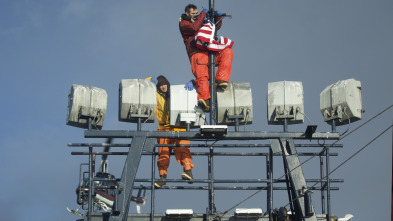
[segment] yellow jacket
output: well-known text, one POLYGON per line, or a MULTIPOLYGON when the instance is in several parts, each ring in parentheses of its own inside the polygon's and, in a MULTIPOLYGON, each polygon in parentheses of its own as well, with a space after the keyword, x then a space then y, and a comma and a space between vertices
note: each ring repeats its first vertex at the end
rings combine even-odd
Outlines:
MULTIPOLYGON (((171 127, 169 125, 169 100, 165 99, 164 96, 162 96, 160 92, 157 91, 156 94, 157 99, 156 106, 156 115, 159 126, 158 124, 157 128, 158 130, 175 131, 185 131, 187 130, 183 128, 171 127)), ((147 80, 151 80, 151 77, 149 77, 145 79, 147 80)))
POLYGON ((157 119, 159 126, 158 124, 158 129, 168 129, 169 127, 169 101, 167 101, 157 90, 157 95, 156 114, 157 119))

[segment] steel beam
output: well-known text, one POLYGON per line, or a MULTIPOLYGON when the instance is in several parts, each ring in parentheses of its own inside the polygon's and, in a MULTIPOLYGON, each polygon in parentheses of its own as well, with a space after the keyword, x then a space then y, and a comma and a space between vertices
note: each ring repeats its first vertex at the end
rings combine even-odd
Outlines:
POLYGON ((311 205, 312 210, 313 214, 312 215, 306 214, 305 201, 303 195, 304 191, 308 191, 307 185, 304 176, 300 162, 292 139, 279 139, 283 153, 284 162, 288 169, 288 173, 291 184, 291 189, 292 197, 296 213, 295 215, 297 216, 299 220, 313 221, 317 221, 313 205, 311 205))
MULTIPOLYGON (((85 130, 84 134, 85 138, 132 138, 138 136, 146 136, 146 138, 161 138, 180 139, 203 140, 253 140, 276 139, 284 138, 299 139, 307 139, 304 133, 294 132, 264 132, 260 131, 248 132, 229 132, 221 136, 216 135, 202 134, 198 131, 198 132, 189 131, 191 132, 175 131, 144 131, 122 130, 99 130, 85 130)), ((340 136, 338 133, 314 133, 312 137, 308 140, 338 140, 340 136)))
POLYGON ((119 183, 119 186, 116 191, 114 203, 112 211, 108 221, 126 221, 127 219, 130 204, 130 200, 132 196, 132 192, 135 179, 139 165, 143 148, 153 149, 155 144, 156 139, 150 139, 143 135, 143 133, 137 134, 143 136, 137 136, 133 138, 125 164, 123 170, 121 179, 119 183))

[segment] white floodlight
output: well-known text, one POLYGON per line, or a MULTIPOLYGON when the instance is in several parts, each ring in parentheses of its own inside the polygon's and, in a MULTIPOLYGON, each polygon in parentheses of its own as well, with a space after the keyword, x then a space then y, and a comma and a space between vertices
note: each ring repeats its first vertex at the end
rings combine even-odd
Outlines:
POLYGON ((91 120, 91 125, 93 129, 101 129, 103 125, 105 117, 107 106, 107 94, 105 90, 96 87, 84 85, 79 85, 73 84, 69 92, 68 99, 68 103, 66 124, 72 126, 89 129, 88 121, 89 123, 89 117, 91 120))
POLYGON ((239 124, 252 124, 253 118, 253 108, 251 87, 249 82, 239 83, 230 82, 225 90, 217 90, 217 98, 218 124, 235 125, 235 119, 238 118, 239 120, 239 124))
POLYGON ((304 113, 303 89, 302 82, 292 81, 280 81, 278 82, 268 82, 268 88, 267 103, 268 109, 267 116, 269 125, 283 125, 286 118, 288 124, 300 124, 304 122, 304 113))
POLYGON ((339 81, 334 84, 330 85, 323 90, 320 95, 320 110, 324 117, 325 123, 332 124, 332 120, 339 119, 335 122, 337 126, 347 124, 361 119, 363 111, 362 109, 361 90, 361 82, 354 79, 348 79, 339 81))
POLYGON ((119 121, 128 122, 138 122, 138 118, 142 118, 144 123, 153 123, 155 118, 156 106, 156 85, 152 82, 148 80, 140 79, 124 79, 120 81, 119 90, 119 121))
POLYGON ((187 123, 190 124, 190 127, 197 127, 201 125, 204 125, 205 121, 205 114, 203 110, 199 107, 197 103, 198 99, 197 98, 197 94, 196 90, 189 91, 184 88, 184 85, 171 85, 170 90, 170 104, 169 108, 170 112, 169 121, 170 126, 185 127, 187 123))
POLYGON ((167 209, 166 212, 166 216, 167 218, 176 219, 188 219, 192 218, 193 214, 193 210, 191 209, 167 209))
POLYGON ((236 218, 245 219, 257 219, 261 216, 263 211, 262 210, 261 208, 236 208, 235 213, 234 213, 236 218))

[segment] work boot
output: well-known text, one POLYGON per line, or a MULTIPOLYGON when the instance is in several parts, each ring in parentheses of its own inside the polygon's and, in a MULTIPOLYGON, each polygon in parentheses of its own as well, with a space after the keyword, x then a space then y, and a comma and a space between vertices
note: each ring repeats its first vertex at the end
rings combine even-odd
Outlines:
MULTIPOLYGON (((159 182, 155 182, 155 187, 157 188, 161 188, 161 187, 166 185, 166 182, 165 181, 161 181, 159 182)), ((167 175, 165 174, 161 175, 160 174, 160 179, 163 180, 165 180, 167 177, 167 175)))
POLYGON ((227 88, 228 84, 229 83, 222 80, 216 80, 216 85, 217 89, 220 89, 225 90, 227 88))
POLYGON ((193 177, 191 169, 189 170, 187 170, 182 173, 181 176, 183 180, 189 180, 188 183, 190 184, 194 183, 192 182, 193 178, 193 177))
POLYGON ((198 101, 198 106, 201 107, 204 112, 209 112, 210 110, 210 99, 206 100, 200 99, 198 101))

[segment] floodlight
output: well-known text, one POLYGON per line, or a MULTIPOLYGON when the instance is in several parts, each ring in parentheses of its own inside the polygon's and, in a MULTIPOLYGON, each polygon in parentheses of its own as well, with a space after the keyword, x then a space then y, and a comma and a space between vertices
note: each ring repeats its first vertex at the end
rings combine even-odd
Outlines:
POLYGON ((156 85, 152 82, 148 80, 140 79, 124 79, 120 81, 119 90, 119 121, 128 122, 138 122, 138 119, 143 118, 145 123, 153 123, 155 118, 156 106, 156 85))
POLYGON ((236 208, 235 213, 234 213, 236 218, 245 219, 258 219, 262 214, 262 209, 260 208, 236 208))
POLYGON ((166 212, 166 217, 172 219, 188 219, 192 218, 193 214, 193 210, 191 209, 167 209, 166 212))
POLYGON ((344 125, 361 119, 363 111, 362 109, 361 90, 361 82, 354 79, 348 79, 339 81, 334 84, 330 85, 323 90, 320 95, 320 110, 324 117, 325 122, 331 125, 333 120, 337 119, 335 123, 337 125, 335 126, 344 125))
POLYGON ((235 125, 235 121, 237 118, 240 124, 252 124, 253 118, 253 113, 252 94, 250 84, 249 82, 239 83, 230 82, 225 90, 217 90, 217 98, 218 124, 235 125))
POLYGON ((303 91, 302 82, 292 81, 280 81, 278 82, 268 82, 268 88, 267 103, 268 109, 267 116, 269 125, 283 125, 286 118, 288 124, 300 124, 304 122, 304 113, 303 91))
POLYGON ((105 117, 107 106, 107 94, 105 90, 96 87, 85 85, 79 85, 73 84, 69 92, 68 99, 68 103, 66 124, 72 126, 89 129, 89 119, 91 119, 91 125, 93 129, 101 129, 103 125, 105 117))
POLYGON ((189 91, 184 88, 184 85, 171 85, 170 90, 170 102, 169 109, 170 113, 169 118, 169 122, 170 126, 183 127, 187 126, 185 125, 190 123, 190 127, 197 127, 201 125, 204 125, 205 121, 205 114, 203 110, 198 106, 197 102, 198 102, 196 90, 189 91))

